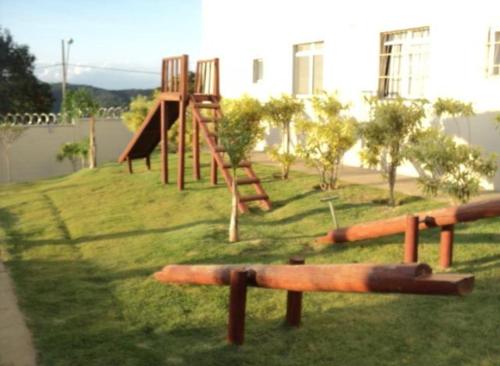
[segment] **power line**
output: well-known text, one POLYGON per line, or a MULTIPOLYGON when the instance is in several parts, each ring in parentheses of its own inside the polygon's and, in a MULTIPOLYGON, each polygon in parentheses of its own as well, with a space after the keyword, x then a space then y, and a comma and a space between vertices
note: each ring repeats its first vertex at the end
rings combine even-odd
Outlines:
MULTIPOLYGON (((69 66, 78 67, 83 67, 87 68, 96 69, 106 70, 119 72, 134 73, 150 74, 154 75, 158 75, 162 74, 160 72, 156 72, 144 70, 131 69, 119 68, 112 67, 98 66, 91 65, 73 64, 68 64, 69 66)), ((55 63, 57 64, 43 65, 36 65, 34 66, 38 69, 43 69, 47 68, 58 67, 62 65, 61 63, 55 63)))
POLYGON ((90 65, 74 64, 67 64, 71 66, 81 67, 85 67, 89 68, 107 70, 120 72, 137 73, 149 74, 158 75, 162 73, 157 72, 142 70, 128 69, 111 67, 97 66, 90 65))

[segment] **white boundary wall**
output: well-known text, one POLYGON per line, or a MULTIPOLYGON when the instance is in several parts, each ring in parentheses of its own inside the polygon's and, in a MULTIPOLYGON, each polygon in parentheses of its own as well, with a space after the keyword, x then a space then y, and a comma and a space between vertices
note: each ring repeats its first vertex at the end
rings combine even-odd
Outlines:
MULTIPOLYGON (((89 131, 88 120, 84 119, 74 125, 42 125, 26 126, 27 130, 13 145, 10 150, 11 162, 11 174, 13 182, 28 181, 67 174, 72 172, 71 164, 67 161, 61 162, 56 161, 56 155, 61 145, 67 142, 77 142, 88 136, 89 131)), ((96 125, 97 158, 98 164, 109 161, 116 161, 118 157, 132 136, 120 119, 98 119, 96 125)), ((7 176, 4 152, 0 147, 0 183, 7 183, 7 176)))

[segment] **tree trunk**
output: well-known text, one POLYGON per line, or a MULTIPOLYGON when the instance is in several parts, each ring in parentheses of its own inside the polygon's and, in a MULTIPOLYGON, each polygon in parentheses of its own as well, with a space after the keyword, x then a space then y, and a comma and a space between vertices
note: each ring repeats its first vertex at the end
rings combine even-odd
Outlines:
POLYGON ((395 206, 395 198, 394 189, 396 181, 396 173, 397 167, 391 163, 390 165, 389 163, 388 181, 389 185, 389 205, 393 207, 395 206))
POLYGON ((6 146, 4 150, 5 154, 5 158, 7 177, 7 182, 11 183, 11 168, 10 161, 9 150, 6 146))
POLYGON ((95 125, 96 121, 94 116, 91 116, 89 122, 90 126, 89 139, 89 168, 91 169, 96 168, 97 164, 96 159, 96 151, 95 130, 95 125))
POLYGON ((239 230, 238 223, 239 217, 238 204, 238 200, 236 180, 236 169, 233 169, 232 195, 232 207, 230 223, 229 232, 229 242, 235 242, 239 241, 239 230))

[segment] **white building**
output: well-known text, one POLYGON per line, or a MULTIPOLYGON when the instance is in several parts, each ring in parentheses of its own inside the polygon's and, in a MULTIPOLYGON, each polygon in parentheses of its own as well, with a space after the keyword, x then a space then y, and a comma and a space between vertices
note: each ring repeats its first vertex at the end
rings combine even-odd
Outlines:
MULTIPOLYGON (((312 0, 305 1, 285 0, 203 0, 203 57, 220 57, 221 73, 221 91, 223 96, 234 97, 246 92, 262 99, 283 93, 306 97, 320 90, 337 91, 341 100, 351 103, 351 112, 360 120, 366 120, 368 109, 363 96, 376 94, 384 96, 399 94, 408 98, 425 98, 432 101, 439 97, 447 97, 473 103, 476 115, 467 121, 461 120, 457 129, 455 121, 444 120, 445 131, 474 144, 482 145, 486 151, 500 153, 500 131, 496 130, 493 121, 496 114, 500 113, 500 0, 455 1, 445 0, 430 1, 382 0, 377 1, 361 0, 342 1, 312 0)), ((356 147, 346 157, 345 164, 359 165, 356 147)), ((500 191, 500 172, 489 187, 500 191)), ((410 166, 400 169, 401 173, 416 174, 410 166)))

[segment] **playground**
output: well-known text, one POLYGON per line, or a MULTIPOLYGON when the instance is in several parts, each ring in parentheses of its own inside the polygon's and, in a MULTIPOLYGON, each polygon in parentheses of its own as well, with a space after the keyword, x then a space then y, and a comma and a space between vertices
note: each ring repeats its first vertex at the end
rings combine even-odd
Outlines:
MULTIPOLYGON (((322 193, 312 188, 316 183, 316 176, 295 172, 287 182, 271 178, 276 168, 256 164, 255 169, 272 200, 273 210, 266 212, 257 207, 241 217, 242 240, 234 246, 227 243, 227 213, 230 207, 229 193, 224 185, 210 186, 210 155, 201 154, 201 180, 192 180, 191 164, 186 164, 186 190, 179 192, 174 182, 165 187, 160 180, 160 155, 151 156, 151 171, 143 164, 136 164, 132 176, 121 165, 110 163, 95 170, 84 170, 66 177, 0 188, 1 246, 16 289, 19 303, 32 332, 41 365, 195 365, 241 364, 294 365, 314 364, 373 365, 428 364, 439 365, 470 364, 494 365, 499 363, 498 336, 498 303, 500 267, 500 221, 496 217, 456 225, 453 267, 447 272, 474 273, 475 289, 467 297, 426 296, 393 294, 305 293, 302 314, 303 327, 294 329, 285 325, 286 292, 248 288, 245 343, 242 347, 229 346, 226 341, 229 288, 220 286, 163 285, 151 276, 167 264, 235 264, 242 263, 285 264, 292 255, 304 256, 307 264, 369 263, 402 263, 404 234, 341 245, 318 245, 314 240, 332 229, 328 206, 319 201, 322 193)), ((399 194, 403 204, 393 209, 379 203, 386 192, 361 185, 343 184, 338 191, 337 213, 343 226, 445 207, 444 203, 399 194)), ((420 232, 419 261, 428 263, 439 273, 439 232, 434 229, 420 232)), ((177 171, 177 155, 169 156, 169 174, 174 177, 177 171)))
POLYGON ((342 181, 333 198, 317 188, 316 176, 296 170, 288 181, 276 178, 276 167, 244 160, 233 161, 229 152, 233 147, 220 136, 222 116, 218 58, 197 62, 193 91, 188 90, 188 56, 163 58, 160 94, 118 159, 118 164, 110 163, 64 177, 0 187, 0 249, 16 290, 19 304, 31 332, 40 365, 207 365, 234 364, 271 365, 340 365, 463 364, 498 365, 498 302, 500 267, 500 199, 447 208, 445 202, 397 193, 395 208, 385 205, 383 190, 370 186, 342 181), (232 195, 234 212, 240 212, 241 240, 236 244, 227 243, 227 215, 232 195), (191 108, 191 152, 186 151, 187 108, 191 108), (177 128, 176 149, 169 149, 169 129, 177 128))

